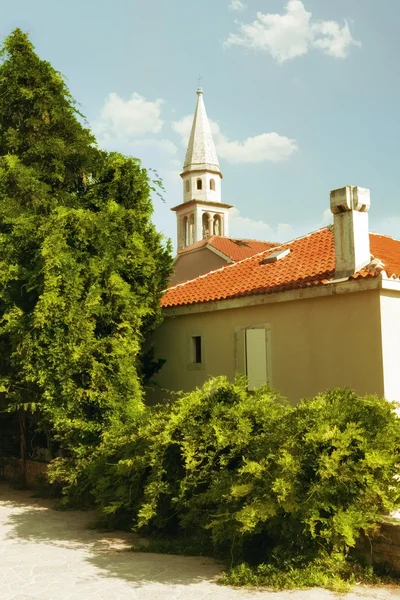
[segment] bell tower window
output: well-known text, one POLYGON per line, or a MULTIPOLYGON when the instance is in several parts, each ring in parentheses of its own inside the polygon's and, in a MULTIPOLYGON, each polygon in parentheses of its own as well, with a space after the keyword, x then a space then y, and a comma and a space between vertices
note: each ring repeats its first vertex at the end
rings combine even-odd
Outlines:
POLYGON ((190 181, 188 180, 186 180, 185 185, 185 191, 188 192, 190 191, 190 181))
POLYGON ((203 213, 202 218, 202 236, 204 240, 210 236, 210 219, 208 214, 207 213, 203 213))
POLYGON ((189 231, 188 218, 186 215, 183 220, 183 233, 184 245, 185 247, 188 246, 189 242, 189 231))
POLYGON ((193 212, 190 216, 189 223, 189 245, 191 245, 196 241, 195 238, 194 216, 193 212))
POLYGON ((197 179, 197 190, 202 190, 202 181, 201 179, 197 179))
POLYGON ((219 215, 215 215, 213 221, 213 234, 218 236, 221 235, 222 235, 221 218, 219 215))
POLYGON ((210 179, 210 190, 215 191, 215 181, 214 179, 210 179))

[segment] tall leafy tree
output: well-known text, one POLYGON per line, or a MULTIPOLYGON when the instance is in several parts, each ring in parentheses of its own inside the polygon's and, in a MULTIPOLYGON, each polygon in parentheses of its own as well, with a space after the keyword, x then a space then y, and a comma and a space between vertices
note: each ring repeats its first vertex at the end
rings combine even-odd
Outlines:
POLYGON ((23 446, 26 411, 38 413, 40 419, 65 446, 79 455, 85 455, 113 428, 121 427, 143 410, 141 373, 149 371, 140 364, 143 338, 160 320, 159 301, 162 289, 166 286, 171 267, 170 247, 152 225, 151 183, 139 160, 100 150, 69 92, 60 73, 38 57, 26 34, 17 29, 6 39, 1 52, 0 77, 0 367, 2 402, 8 409, 19 411, 22 443, 21 454, 26 454, 23 446))

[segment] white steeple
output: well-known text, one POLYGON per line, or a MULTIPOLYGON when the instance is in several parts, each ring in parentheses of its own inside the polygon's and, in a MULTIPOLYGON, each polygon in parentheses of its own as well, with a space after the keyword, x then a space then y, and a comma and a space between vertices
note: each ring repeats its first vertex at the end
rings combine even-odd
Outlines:
POLYGON ((222 176, 219 165, 214 143, 208 118, 206 112, 203 99, 203 91, 200 87, 197 91, 198 98, 187 151, 183 169, 183 173, 194 171, 205 170, 214 172, 222 176))
POLYGON ((178 249, 188 246, 212 235, 228 236, 228 212, 231 205, 221 203, 221 184, 222 176, 212 135, 203 100, 203 91, 200 87, 197 91, 198 98, 187 151, 181 176, 183 181, 183 203, 173 208, 177 215, 178 249))

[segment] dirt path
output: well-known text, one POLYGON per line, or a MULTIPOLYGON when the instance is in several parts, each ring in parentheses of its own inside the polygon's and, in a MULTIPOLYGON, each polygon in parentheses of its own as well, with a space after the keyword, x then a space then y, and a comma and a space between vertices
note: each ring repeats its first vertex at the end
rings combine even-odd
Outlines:
MULTIPOLYGON (((222 587, 214 582, 221 568, 210 559, 180 557, 154 554, 134 553, 127 551, 133 542, 133 535, 123 533, 105 534, 87 529, 87 525, 93 517, 89 513, 79 512, 60 512, 51 510, 52 502, 30 498, 30 493, 11 490, 5 485, 0 485, 0 596, 1 600, 166 600, 333 600, 341 597, 319 589, 291 592, 253 592, 222 587)), ((387 588, 357 588, 355 592, 346 596, 346 600, 366 599, 391 600, 400 599, 400 591, 387 588)))

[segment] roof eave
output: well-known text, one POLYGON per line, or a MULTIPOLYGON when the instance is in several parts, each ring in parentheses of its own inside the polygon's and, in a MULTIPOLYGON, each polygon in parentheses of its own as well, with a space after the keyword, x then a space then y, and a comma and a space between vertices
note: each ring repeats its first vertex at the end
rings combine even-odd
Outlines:
POLYGON ((218 300, 164 307, 162 309, 164 316, 174 316, 246 307, 249 306, 258 305, 320 297, 337 295, 382 289, 397 290, 400 294, 400 281, 386 278, 379 276, 369 275, 371 276, 339 282, 321 283, 289 290, 273 292, 254 293, 218 300))
POLYGON ((189 165, 183 167, 183 172, 179 175, 183 178, 186 174, 190 173, 205 172, 203 171, 214 173, 218 175, 223 179, 223 175, 218 165, 216 165, 209 163, 197 163, 189 165))
POLYGON ((206 206, 218 207, 230 209, 234 206, 226 203, 218 202, 212 202, 204 200, 193 199, 187 202, 184 202, 171 208, 170 211, 175 211, 182 210, 183 207, 187 207, 192 205, 194 204, 198 204, 206 206))

